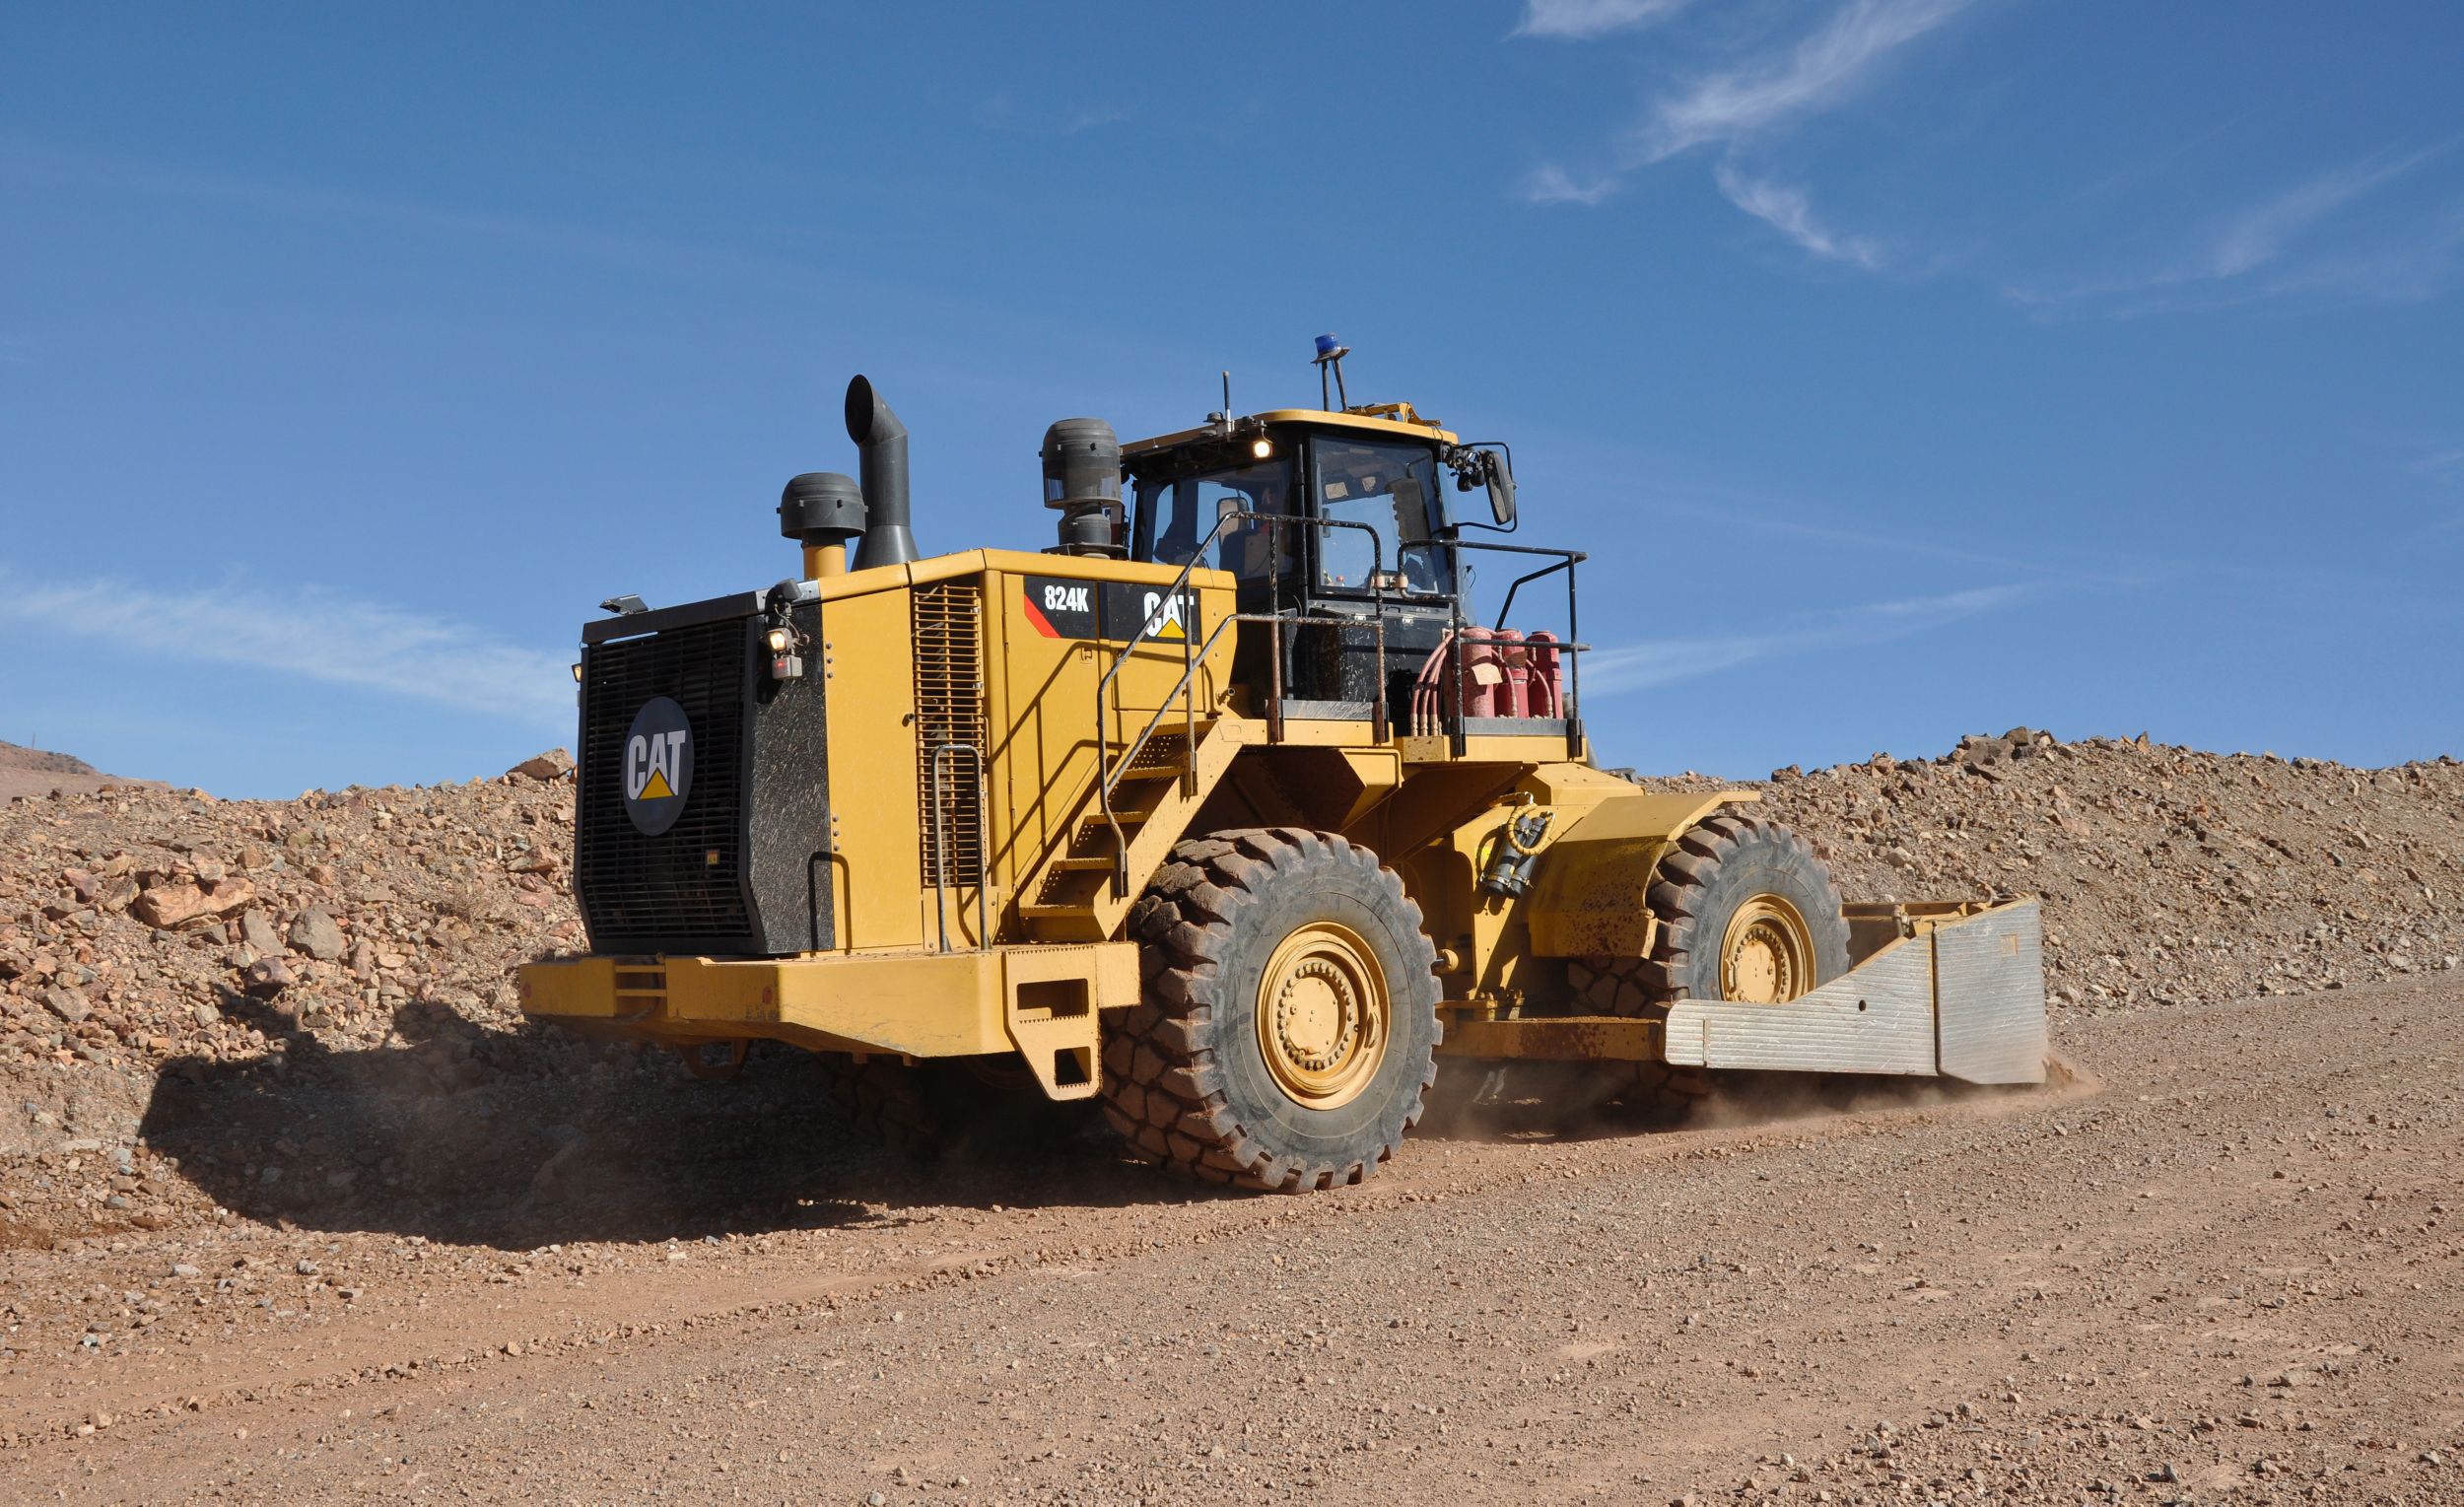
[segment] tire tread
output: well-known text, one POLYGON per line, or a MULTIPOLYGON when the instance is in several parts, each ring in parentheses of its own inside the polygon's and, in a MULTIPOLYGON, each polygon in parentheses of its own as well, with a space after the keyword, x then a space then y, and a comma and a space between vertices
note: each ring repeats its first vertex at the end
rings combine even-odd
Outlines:
POLYGON ((1357 1184, 1394 1155, 1401 1133, 1418 1122, 1435 1075, 1434 948, 1399 876, 1371 852, 1335 835, 1289 827, 1221 830, 1179 844, 1130 914, 1129 933, 1141 945, 1145 1002, 1115 1017, 1116 1038, 1105 1050, 1108 1069, 1127 1053, 1129 1072, 1108 1071, 1103 1089, 1108 1117, 1133 1153, 1179 1176, 1271 1192, 1296 1192, 1357 1184), (1369 1154, 1317 1162, 1276 1151, 1256 1128, 1245 1125, 1226 1093, 1214 991, 1234 967, 1238 920, 1271 888, 1339 866, 1374 885, 1401 925, 1394 940, 1421 976, 1387 981, 1396 1007, 1429 1009, 1432 1027, 1398 1127, 1369 1154))

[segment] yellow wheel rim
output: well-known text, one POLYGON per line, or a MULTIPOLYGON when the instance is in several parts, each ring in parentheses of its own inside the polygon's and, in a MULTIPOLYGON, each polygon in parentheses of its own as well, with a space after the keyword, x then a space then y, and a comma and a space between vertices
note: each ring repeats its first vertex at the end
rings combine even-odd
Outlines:
POLYGON ((1801 996, 1814 986, 1811 932, 1801 913, 1783 897, 1765 894, 1753 897, 1741 906, 1727 925, 1720 952, 1722 997, 1727 1000, 1757 1003, 1785 1002, 1801 996))
POLYGON ((1372 951, 1353 931, 1330 923, 1316 923, 1296 930, 1277 947, 1261 976, 1256 1015, 1262 1057, 1276 1086, 1296 1104, 1319 1111, 1336 1108, 1355 1099, 1376 1075, 1391 1037, 1393 1010, 1390 995, 1372 951))

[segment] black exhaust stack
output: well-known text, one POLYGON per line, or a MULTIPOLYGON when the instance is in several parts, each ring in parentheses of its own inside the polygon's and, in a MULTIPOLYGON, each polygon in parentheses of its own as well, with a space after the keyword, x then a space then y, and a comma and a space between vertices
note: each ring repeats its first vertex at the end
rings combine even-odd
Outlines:
POLYGON ((845 411, 849 437, 859 446, 861 489, 867 522, 861 545, 860 566, 864 568, 913 562, 920 557, 910 523, 909 466, 906 429, 864 376, 854 377, 846 392, 845 411))

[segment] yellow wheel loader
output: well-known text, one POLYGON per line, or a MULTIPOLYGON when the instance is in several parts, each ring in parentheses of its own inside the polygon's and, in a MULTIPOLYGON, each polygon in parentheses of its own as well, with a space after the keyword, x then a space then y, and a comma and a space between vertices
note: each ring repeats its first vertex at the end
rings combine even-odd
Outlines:
POLYGON ((1041 457, 1059 541, 1040 551, 980 549, 920 559, 912 532, 904 426, 860 376, 846 396, 861 479, 812 472, 787 484, 779 526, 803 548, 799 576, 765 590, 652 610, 626 596, 583 630, 574 875, 590 950, 524 966, 519 998, 531 1018, 678 1049, 698 1070, 724 1071, 757 1039, 822 1053, 852 1122, 924 1130, 937 1098, 980 1096, 1004 1079, 1051 1100, 1095 1100, 1135 1156, 1198 1179, 1287 1192, 1360 1182, 1399 1150, 1444 1059, 1592 1062, 1629 1098, 1697 1092, 1713 1069, 1945 1075, 1987 1084, 2041 1081, 2046 1034, 2036 905, 2027 899, 1848 906, 1805 841, 1755 816, 1752 791, 1655 793, 1595 768, 1580 713, 1579 552, 1510 542, 1519 517, 1509 450, 1461 439, 1403 403, 1350 405, 1336 344, 1320 340, 1321 406, 1234 416, 1124 445, 1100 420, 1061 420, 1041 457), (1510 579, 1483 624, 1470 588, 1475 561, 1510 579))

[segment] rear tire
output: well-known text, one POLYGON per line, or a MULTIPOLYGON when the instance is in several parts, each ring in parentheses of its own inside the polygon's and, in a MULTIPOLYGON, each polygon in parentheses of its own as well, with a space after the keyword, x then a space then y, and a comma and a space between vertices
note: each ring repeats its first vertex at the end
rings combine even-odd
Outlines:
POLYGON ((1369 851, 1335 836, 1290 828, 1230 830, 1180 844, 1130 914, 1129 932, 1142 948, 1144 1000, 1108 1021, 1103 1093, 1107 1118, 1136 1155, 1181 1175, 1267 1191, 1295 1192, 1357 1183, 1375 1173, 1420 1117, 1440 1036, 1435 952, 1399 878, 1369 851))
POLYGON ((1091 1124, 1088 1102, 1051 1102, 1016 1056, 927 1060, 911 1064, 881 1054, 858 1062, 847 1054, 821 1054, 818 1059, 824 1080, 826 1121, 843 1143, 881 1148, 920 1165, 1001 1157, 1072 1144, 1091 1124))
POLYGON ((826 1053, 816 1058, 825 1085, 825 1116, 842 1142, 884 1148, 910 1158, 926 1159, 938 1152, 945 1127, 947 1095, 930 1067, 877 1055, 858 1060, 846 1053, 826 1053))

